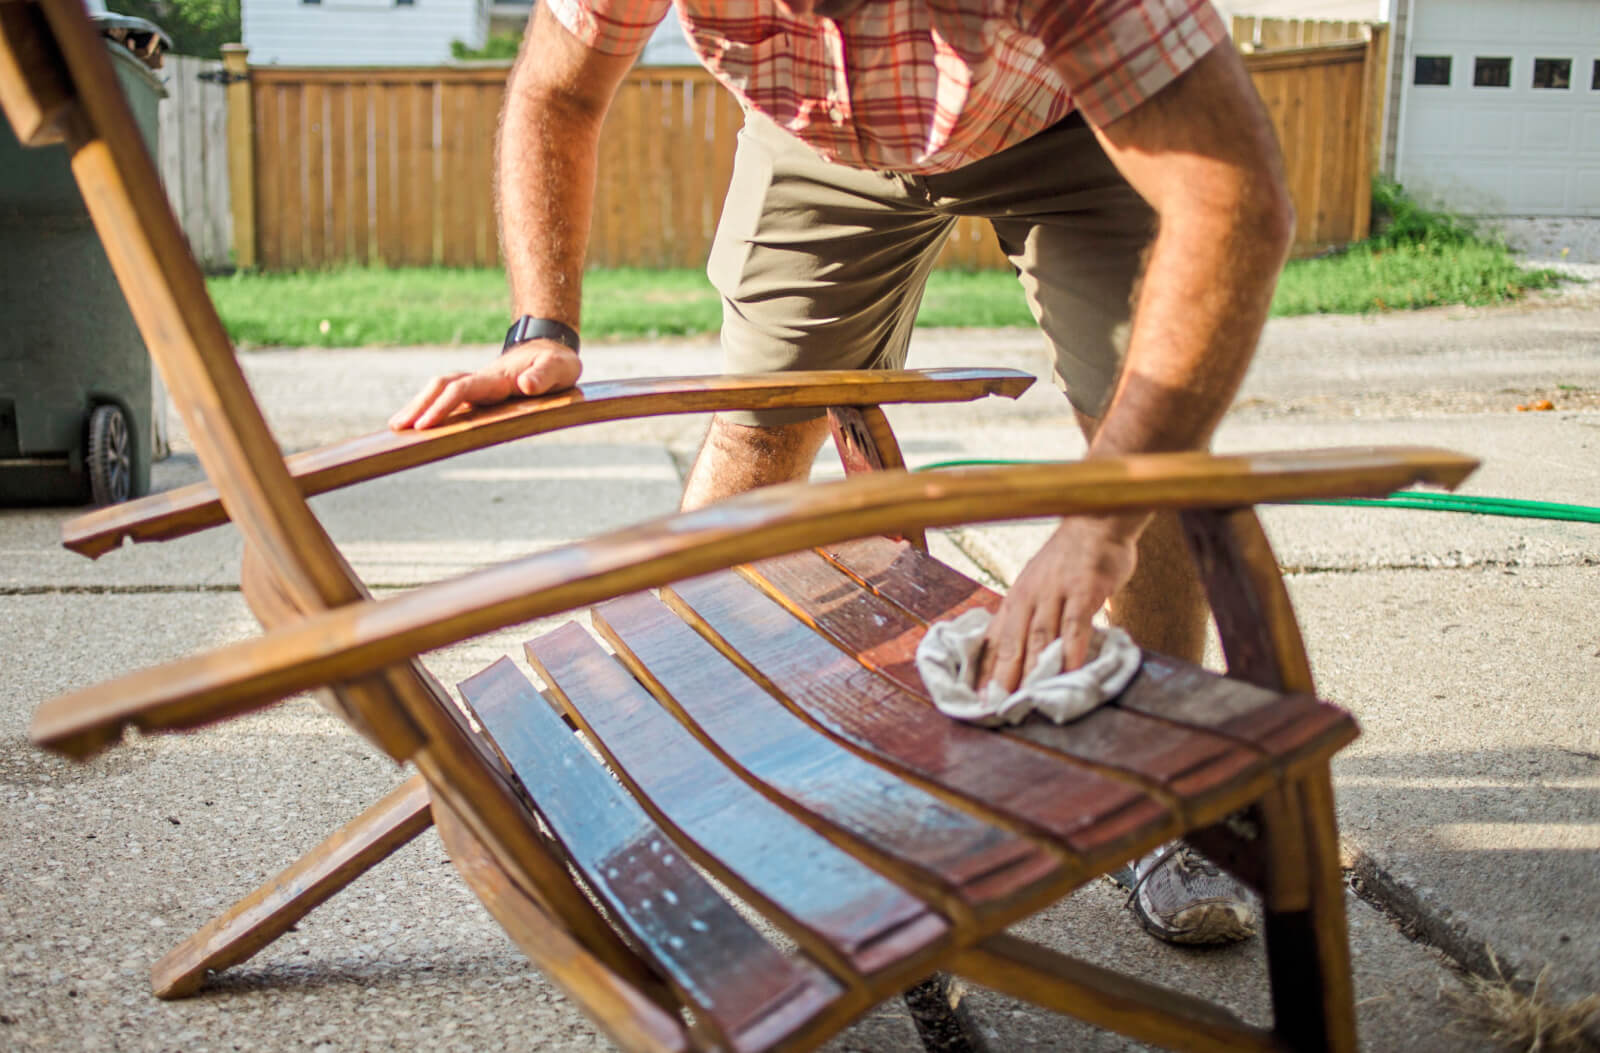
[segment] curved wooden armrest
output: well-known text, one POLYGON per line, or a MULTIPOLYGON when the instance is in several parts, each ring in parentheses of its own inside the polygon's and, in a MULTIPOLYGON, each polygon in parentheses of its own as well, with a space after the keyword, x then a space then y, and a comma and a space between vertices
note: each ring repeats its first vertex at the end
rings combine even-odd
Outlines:
POLYGON ((1416 446, 1217 456, 1200 453, 1153 454, 1058 465, 1019 466, 918 474, 886 472, 822 484, 793 484, 760 490, 694 511, 673 515, 387 598, 329 610, 268 634, 47 701, 37 711, 30 731, 37 745, 83 758, 115 742, 129 724, 150 731, 190 728, 261 708, 298 691, 349 679, 483 633, 732 566, 813 546, 900 530, 1054 515, 1110 513, 1156 509, 1226 509, 1273 501, 1384 494, 1418 482, 1454 487, 1476 467, 1477 461, 1448 451, 1416 446))
MULTIPOLYGON (((287 457, 285 462, 304 495, 310 496, 515 439, 587 424, 638 417, 749 409, 879 405, 896 403, 965 402, 993 394, 1015 399, 1035 381, 1029 373, 1008 369, 942 368, 892 371, 824 371, 595 381, 549 397, 517 400, 463 414, 427 431, 381 431, 287 457)), ((229 519, 213 485, 201 483, 106 508, 69 520, 63 526, 63 546, 94 559, 131 538, 134 542, 169 540, 222 524, 229 519)))

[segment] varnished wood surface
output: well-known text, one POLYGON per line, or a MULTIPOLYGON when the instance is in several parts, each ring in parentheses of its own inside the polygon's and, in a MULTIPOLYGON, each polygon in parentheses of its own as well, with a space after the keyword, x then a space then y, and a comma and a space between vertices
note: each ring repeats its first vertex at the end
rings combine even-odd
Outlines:
POLYGON ((737 778, 664 709, 575 622, 527 643, 526 654, 562 704, 664 824, 676 830, 701 863, 746 898, 770 906, 770 912, 807 948, 830 962, 846 977, 894 969, 943 943, 949 926, 923 903, 841 850, 737 778))
POLYGON ((862 666, 733 573, 689 579, 663 594, 675 608, 689 613, 768 686, 827 731, 884 762, 1014 822, 1054 838, 1083 858, 1135 844, 1153 844, 1176 831, 1172 812, 1139 789, 1067 763, 988 730, 950 720, 921 699, 862 666))
POLYGON ((1249 1025, 1216 1005, 1066 956, 1050 949, 1002 934, 960 955, 951 967, 956 973, 999 992, 1149 1043, 1200 1053, 1284 1052, 1286 1047, 1269 1033, 1249 1025))
POLYGON ((0 104, 19 143, 24 146, 42 146, 62 141, 61 124, 72 106, 69 79, 38 7, 32 3, 0 2, 0 104))
POLYGON ((496 920, 536 967, 571 997, 620 1048, 631 1053, 684 1053, 692 1046, 681 1020, 611 971, 593 950, 575 937, 527 893, 446 799, 433 804, 439 833, 453 865, 496 920))
MULTIPOLYGON (((743 570, 790 610, 848 653, 932 705, 914 665, 915 650, 931 621, 944 620, 943 602, 955 610, 997 607, 999 595, 977 586, 938 561, 885 539, 868 539, 847 547, 861 567, 893 566, 897 578, 887 586, 917 608, 912 612, 866 589, 813 550, 758 562, 743 570)), ((1166 697, 1161 682, 1140 672, 1114 705, 1103 707, 1061 726, 1039 717, 992 732, 1027 741, 1104 770, 1125 772, 1158 791, 1191 824, 1212 823, 1264 788, 1274 775, 1269 760, 1256 751, 1220 735, 1155 719, 1120 704, 1129 697, 1149 698, 1148 705, 1159 709, 1166 697)), ((1237 686, 1271 701, 1279 697, 1244 685, 1237 686)), ((1225 682, 1210 676, 1205 686, 1225 682)))
MULTIPOLYGON (((831 406, 828 413, 833 442, 846 475, 905 468, 905 463, 897 439, 882 409, 877 406, 863 407, 831 406)), ((906 539, 923 551, 928 550, 924 531, 908 531, 906 539)))
MULTIPOLYGON (((1152 652, 1145 652, 1139 673, 1110 708, 1104 708, 1060 728, 1043 720, 1032 720, 1008 732, 1085 759, 1114 758, 1112 763, 1144 778, 1150 778, 1189 798, 1195 822, 1213 822, 1217 815, 1199 799, 1206 791, 1237 789, 1240 782, 1258 786, 1264 767, 1252 754, 1266 754, 1276 765, 1289 767, 1325 758, 1357 736, 1357 726, 1346 712, 1305 695, 1283 695, 1152 652)), ((913 654, 920 626, 973 608, 996 609, 1001 597, 926 555, 879 537, 829 547, 829 561, 884 599, 897 599, 892 608, 856 593, 844 599, 856 612, 831 610, 827 597, 844 593, 821 576, 815 557, 802 553, 761 562, 754 571, 786 584, 792 601, 846 649, 860 654, 878 637, 894 636, 913 654), (905 623, 896 609, 916 619, 916 625, 905 623)), ((886 672, 926 697, 913 667, 890 650, 886 672)), ((1265 649, 1273 647, 1269 626, 1254 628, 1265 649)), ((1291 616, 1285 595, 1278 617, 1291 616)))
POLYGON ((839 986, 808 961, 786 958, 734 910, 695 869, 679 847, 606 772, 509 660, 502 659, 462 684, 462 690, 579 871, 637 941, 720 1036, 743 1048, 742 1032, 760 1026, 773 1014, 791 1015, 798 1005, 806 1009, 798 1023, 824 1008, 840 994, 839 986))
POLYGON ((1271 547, 1252 508, 1224 510, 1187 510, 1179 516, 1215 618, 1231 676, 1277 691, 1314 693, 1314 686, 1299 629, 1271 547))
POLYGON ((1276 1033, 1294 1048, 1322 1053, 1356 1053, 1358 1041, 1343 881, 1331 775, 1326 764, 1284 785, 1263 810, 1270 871, 1262 904, 1276 1033))
POLYGON ((1419 481, 1457 483, 1477 462, 1449 452, 1417 448, 1321 451, 1215 457, 1196 453, 1161 454, 1060 465, 997 468, 913 475, 888 472, 823 484, 792 484, 763 490, 391 597, 316 614, 296 626, 50 700, 36 711, 31 733, 36 743, 72 756, 87 756, 115 741, 129 724, 153 731, 192 727, 259 708, 296 691, 346 679, 494 629, 756 559, 899 529, 1058 514, 1192 506, 1231 508, 1250 501, 1382 493, 1419 481))
POLYGON ((268 945, 358 876, 412 840, 432 823, 428 792, 422 777, 414 775, 305 856, 163 957, 151 970, 154 993, 165 1000, 193 995, 204 984, 207 974, 243 962, 268 945))
MULTIPOLYGON (((828 371, 592 381, 555 395, 511 402, 463 413, 428 431, 380 431, 285 458, 286 468, 306 497, 504 442, 588 424, 636 417, 746 409, 822 406, 870 406, 879 403, 964 402, 991 395, 1016 398, 1034 381, 1030 375, 1009 369, 943 368, 893 371, 828 371)), ((94 559, 127 540, 142 541, 172 540, 228 521, 213 484, 202 483, 99 509, 63 523, 63 546, 94 559)))
POLYGON ((875 855, 884 856, 899 874, 910 872, 950 890, 972 911, 1016 897, 1040 882, 1062 879, 1061 866, 1035 843, 959 810, 847 750, 783 707, 653 596, 639 593, 598 607, 593 621, 637 678, 686 717, 704 737, 779 801, 787 801, 826 826, 841 831, 875 855))

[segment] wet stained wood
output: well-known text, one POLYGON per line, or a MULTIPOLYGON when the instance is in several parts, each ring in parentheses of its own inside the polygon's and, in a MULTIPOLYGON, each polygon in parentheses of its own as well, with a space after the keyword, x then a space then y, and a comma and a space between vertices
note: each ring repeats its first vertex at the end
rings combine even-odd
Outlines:
MULTIPOLYGON (((582 425, 642 416, 729 410, 887 402, 965 402, 990 395, 1015 398, 1032 383, 1032 376, 1009 369, 942 368, 925 370, 858 372, 848 371, 667 378, 635 378, 584 383, 567 392, 536 399, 521 399, 458 415, 429 431, 381 431, 287 457, 285 467, 306 497, 501 443, 582 425)), ((93 559, 130 538, 136 541, 172 540, 228 521, 214 485, 201 483, 119 504, 68 520, 63 526, 63 546, 93 559)))
MULTIPOLYGON (((1279 763, 1298 763, 1302 757, 1327 756, 1356 736, 1355 722, 1343 710, 1302 694, 1285 695, 1230 676, 1224 677, 1182 661, 1147 650, 1140 673, 1114 703, 1118 708, 1212 733, 1272 756, 1279 763)), ((825 547, 827 559, 873 592, 925 623, 952 617, 973 608, 995 609, 1002 597, 944 564, 904 544, 873 537, 825 547)), ((1250 640, 1248 662, 1272 662, 1272 629, 1266 625, 1239 628, 1235 637, 1250 640)), ((1143 746, 1149 748, 1172 735, 1171 730, 1151 729, 1143 746)), ((1217 591, 1234 596, 1243 586, 1218 583, 1217 591)), ((1212 572, 1217 578, 1232 572, 1226 569, 1212 572)), ((1212 750, 1224 747, 1210 739, 1212 750)), ((1119 762, 1132 755, 1117 753, 1119 762)), ((778 561, 763 561, 762 568, 778 561)))
POLYGON ((1059 886, 1066 875, 1052 856, 1035 843, 960 810, 854 754, 783 707, 653 596, 639 594, 600 606, 593 614, 595 624, 638 678, 683 714, 714 746, 772 793, 828 826, 848 834, 874 855, 885 857, 898 873, 909 871, 954 893, 962 905, 977 912, 989 905, 1004 905, 1044 882, 1059 886))
POLYGON ((1235 739, 1265 753, 1281 764, 1298 763, 1305 757, 1326 757, 1356 738, 1359 729, 1346 711, 1306 695, 1283 695, 1217 675, 1174 659, 1152 654, 1148 656, 1134 687, 1118 704, 1189 727, 1202 728, 1235 739))
POLYGON ((824 546, 820 549, 827 559, 872 592, 888 600, 924 622, 953 618, 973 608, 993 609, 1000 603, 998 594, 912 546, 883 537, 870 537, 824 546))
MULTIPOLYGON (((1181 727, 1109 704, 1062 726, 1039 717, 1000 731, 1098 767, 1128 773, 1172 796, 1189 823, 1212 822, 1266 788, 1272 777, 1270 765, 1257 752, 1219 735, 1181 727)), ((745 572, 775 594, 784 605, 844 649, 932 705, 914 665, 915 650, 926 629, 925 621, 863 587, 816 552, 803 552, 754 563, 745 572)), ((932 621, 943 618, 934 601, 948 598, 957 609, 998 604, 999 596, 968 581, 967 588, 957 586, 950 576, 961 577, 928 556, 887 559, 910 582, 926 576, 931 583, 925 588, 899 583, 884 586, 903 595, 932 621)), ((1118 700, 1161 693, 1160 685, 1140 672, 1118 700)))
POLYGON ((848 976, 891 969, 941 943, 949 925, 923 903, 838 848, 737 778, 678 722, 578 625, 570 623, 526 644, 526 654, 562 704, 661 822, 679 832, 696 859, 743 896, 764 905, 807 948, 848 976))
POLYGON ((987 730, 949 720, 920 699, 846 655, 736 575, 724 573, 688 580, 662 592, 664 599, 691 619, 775 691, 825 730, 877 758, 1009 820, 1052 837, 1083 857, 1158 840, 1175 830, 1172 812, 1140 790, 987 730))
POLYGON ((819 1013, 841 993, 837 984, 805 959, 789 959, 767 941, 718 894, 670 839, 612 778, 508 659, 503 659, 461 684, 462 691, 522 782, 542 816, 585 879, 692 1006, 724 1036, 741 1046, 740 1035, 775 1013, 791 1014, 797 1004, 819 1013))

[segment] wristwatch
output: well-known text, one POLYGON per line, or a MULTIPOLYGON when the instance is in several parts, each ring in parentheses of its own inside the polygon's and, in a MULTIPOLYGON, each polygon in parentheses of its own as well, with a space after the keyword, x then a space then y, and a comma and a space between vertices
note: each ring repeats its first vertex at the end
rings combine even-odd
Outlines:
POLYGON ((579 334, 571 327, 559 321, 524 315, 516 320, 507 331, 502 350, 502 354, 523 343, 538 339, 548 339, 563 344, 575 353, 579 351, 580 341, 579 334))

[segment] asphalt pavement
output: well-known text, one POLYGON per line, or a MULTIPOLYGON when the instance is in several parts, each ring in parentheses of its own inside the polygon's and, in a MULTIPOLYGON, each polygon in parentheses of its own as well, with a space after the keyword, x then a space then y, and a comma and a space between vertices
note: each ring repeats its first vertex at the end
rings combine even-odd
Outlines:
MULTIPOLYGON (((0 1019, 0 1049, 595 1049, 606 1042, 516 951, 455 875, 431 830, 301 923, 295 931, 191 1000, 163 1004, 149 995, 147 967, 176 942, 391 788, 404 774, 306 698, 193 735, 139 738, 83 767, 44 755, 25 741, 32 708, 55 694, 258 632, 237 590, 239 538, 230 526, 168 544, 129 546, 92 562, 58 548, 59 525, 73 510, 0 510, 0 1019)), ((1271 508, 1263 512, 1301 620, 1321 694, 1355 712, 1365 733, 1335 764, 1360 1015, 1367 1049, 1422 1051, 1497 1048, 1454 1005, 1466 975, 1501 971, 1567 1001, 1600 988, 1600 592, 1600 525, 1385 509, 1271 508)), ((1465 493, 1600 506, 1600 296, 1584 288, 1516 307, 1274 322, 1217 448, 1231 450, 1429 442, 1483 458, 1465 493), (1550 412, 1517 412, 1540 397, 1556 404, 1550 412)), ((478 453, 314 500, 316 510, 365 580, 381 595, 669 511, 706 420, 689 416, 599 426, 478 453)), ((482 362, 490 348, 252 352, 243 362, 284 448, 300 450, 375 429, 425 376, 482 362)), ((1140 932, 1110 884, 1096 883, 1021 927, 1022 935, 1221 1001, 1265 1023, 1264 968, 1258 940, 1219 952, 1169 948, 1140 932)), ((1017 401, 889 410, 912 466, 961 457, 1072 457, 1082 449, 1063 398, 1045 381, 1017 401)), ((1120 1050, 1143 1047, 958 983, 947 994, 966 1043, 979 1049, 1120 1050)), ((1050 528, 1039 522, 965 528, 936 537, 937 554, 1000 585, 1010 581, 1050 528)), ((1028 332, 919 332, 911 365, 982 364, 1044 369, 1040 338, 1028 332)), ((589 378, 716 372, 714 345, 680 342, 586 348, 589 378)), ((910 1012, 895 1002, 860 1022, 833 1049, 921 1049, 910 1012)), ((518 647, 534 627, 519 626, 427 658, 449 684, 518 647)), ((175 455, 154 470, 160 489, 201 477, 185 432, 174 422, 175 455)))

